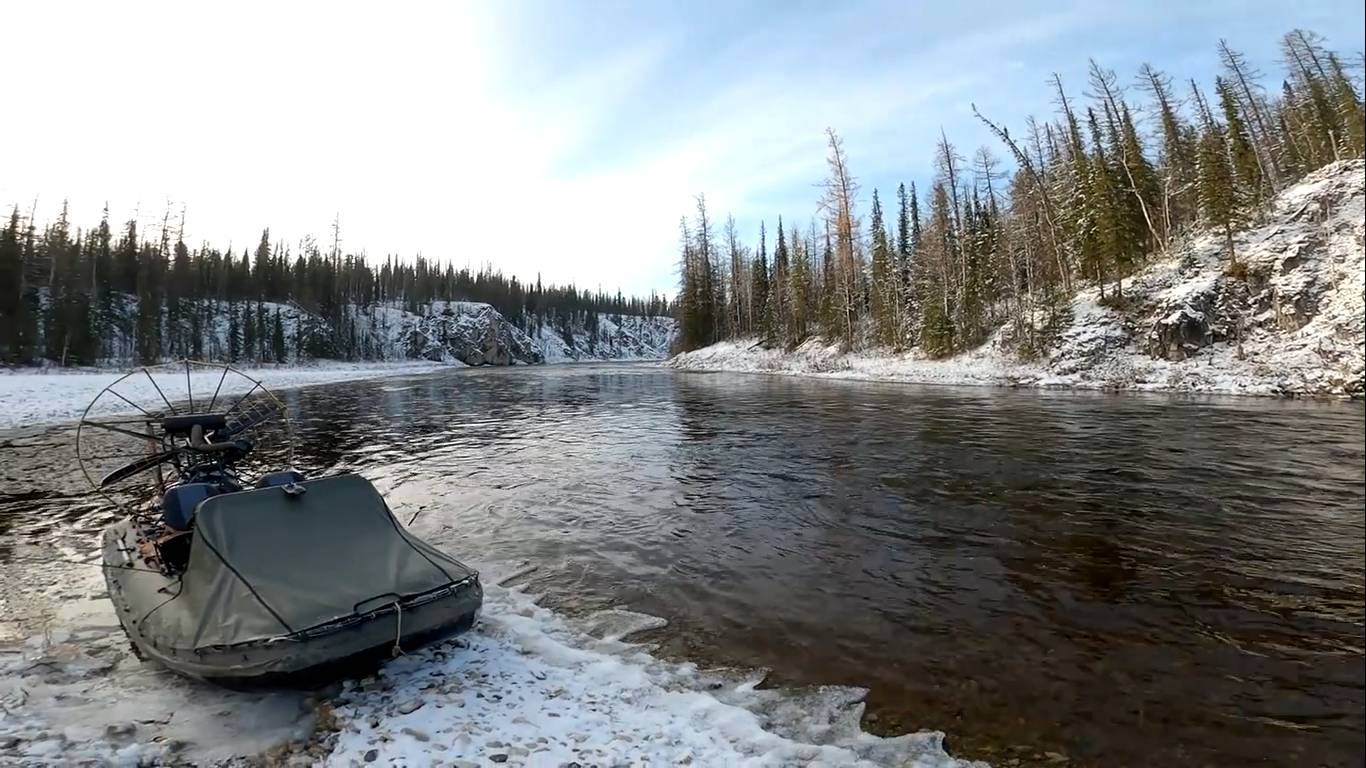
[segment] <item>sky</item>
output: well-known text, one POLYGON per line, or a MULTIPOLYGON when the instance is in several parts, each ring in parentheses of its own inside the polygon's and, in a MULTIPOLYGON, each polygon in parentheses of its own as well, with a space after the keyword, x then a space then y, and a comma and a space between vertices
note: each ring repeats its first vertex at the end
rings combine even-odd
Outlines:
POLYGON ((1031 3, 917 2, 526 0, 424 3, 124 3, 21 0, 0 8, 0 64, 8 95, 0 119, 0 204, 49 221, 68 200, 76 225, 94 225, 107 202, 115 222, 137 217, 151 227, 184 211, 186 243, 253 248, 266 226, 275 240, 295 244, 308 234, 327 242, 336 218, 345 250, 379 260, 390 254, 475 266, 487 263, 520 277, 637 294, 675 290, 680 216, 692 214, 700 192, 715 219, 733 214, 744 240, 755 241, 760 220, 808 225, 817 210, 827 126, 841 134, 862 190, 859 211, 866 213, 873 188, 889 199, 898 183, 928 181, 940 130, 966 155, 984 143, 1005 155, 971 114, 971 105, 1010 127, 1051 110, 1050 73, 1059 72, 1072 95, 1082 95, 1089 56, 1130 82, 1141 62, 1208 86, 1217 72, 1216 42, 1225 37, 1279 84, 1277 38, 1294 27, 1310 28, 1351 58, 1364 48, 1362 0, 1165 0, 1031 3))

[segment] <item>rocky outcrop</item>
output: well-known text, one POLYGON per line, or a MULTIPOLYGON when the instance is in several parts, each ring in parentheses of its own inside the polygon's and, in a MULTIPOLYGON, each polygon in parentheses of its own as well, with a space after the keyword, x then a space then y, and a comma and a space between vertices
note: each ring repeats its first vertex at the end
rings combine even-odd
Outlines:
POLYGON ((488 304, 469 302, 435 302, 425 308, 425 314, 417 315, 405 311, 397 319, 407 358, 437 361, 457 361, 471 366, 488 365, 537 364, 545 361, 544 357, 527 335, 488 304))

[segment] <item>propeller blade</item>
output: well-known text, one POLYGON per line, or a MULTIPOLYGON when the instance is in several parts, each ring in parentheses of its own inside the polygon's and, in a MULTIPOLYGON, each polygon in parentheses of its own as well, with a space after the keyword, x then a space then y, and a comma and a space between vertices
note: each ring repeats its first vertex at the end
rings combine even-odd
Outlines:
POLYGON ((103 488, 123 480, 154 467, 169 460, 179 453, 180 449, 176 449, 151 455, 123 466, 108 473, 100 480, 99 487, 103 488))

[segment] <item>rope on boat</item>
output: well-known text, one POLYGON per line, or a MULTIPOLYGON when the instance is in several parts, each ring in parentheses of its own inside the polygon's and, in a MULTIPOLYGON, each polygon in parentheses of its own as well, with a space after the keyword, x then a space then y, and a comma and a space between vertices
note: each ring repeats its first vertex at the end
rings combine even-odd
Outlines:
POLYGON ((400 644, 402 632, 402 612, 401 603, 397 601, 394 604, 396 611, 396 635, 394 644, 391 650, 391 656, 396 658, 406 653, 401 649, 400 644))

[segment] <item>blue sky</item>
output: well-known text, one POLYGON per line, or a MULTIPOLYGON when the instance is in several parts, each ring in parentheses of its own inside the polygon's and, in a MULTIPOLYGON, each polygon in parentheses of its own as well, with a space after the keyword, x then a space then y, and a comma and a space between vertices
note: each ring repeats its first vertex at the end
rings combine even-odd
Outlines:
POLYGON ((69 197, 80 221, 88 221, 108 199, 115 216, 160 221, 167 207, 187 209, 187 237, 220 245, 253 243, 263 225, 290 243, 310 232, 321 237, 339 212, 346 246, 374 257, 417 254, 467 265, 489 261, 518 275, 638 292, 674 289, 678 220, 702 191, 718 218, 732 211, 751 242, 761 218, 806 222, 815 213, 827 125, 842 134, 867 204, 874 186, 889 198, 899 181, 926 181, 940 127, 965 156, 983 143, 1004 154, 971 115, 970 102, 1011 127, 1051 109, 1048 74, 1058 71, 1074 96, 1082 93, 1088 56, 1117 71, 1128 84, 1142 61, 1207 86, 1217 69, 1216 43, 1222 36, 1278 82, 1276 40, 1294 26, 1318 31, 1336 49, 1354 56, 1364 46, 1362 2, 1123 2, 1006 4, 971 2, 651 2, 518 0, 513 2, 408 3, 395 7, 350 3, 235 4, 230 10, 171 3, 113 7, 34 3, 5 11, 13 28, 26 30, 0 51, 0 70, 33 74, 19 80, 31 118, 0 124, 4 145, 30 147, 0 178, 0 204, 39 202, 39 219, 69 197))

